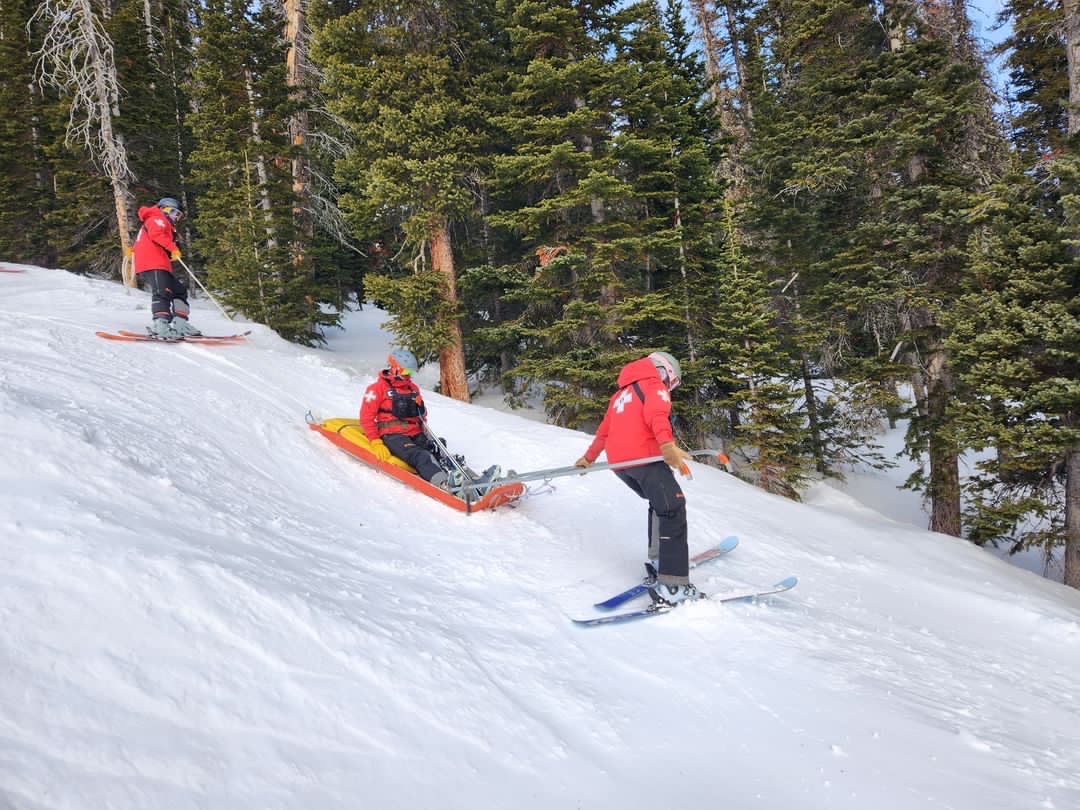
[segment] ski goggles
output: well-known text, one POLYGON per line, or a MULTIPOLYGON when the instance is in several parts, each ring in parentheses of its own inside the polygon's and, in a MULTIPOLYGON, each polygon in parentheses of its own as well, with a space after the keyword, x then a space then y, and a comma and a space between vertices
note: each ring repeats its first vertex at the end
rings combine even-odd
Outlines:
POLYGON ((170 206, 166 206, 161 209, 163 214, 174 224, 176 224, 184 218, 184 212, 180 209, 170 206))

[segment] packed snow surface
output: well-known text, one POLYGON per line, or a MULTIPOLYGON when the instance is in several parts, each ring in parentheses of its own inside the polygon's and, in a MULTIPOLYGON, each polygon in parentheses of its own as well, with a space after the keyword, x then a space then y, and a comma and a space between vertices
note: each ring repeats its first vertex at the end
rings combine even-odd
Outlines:
MULTIPOLYGON (((322 351, 291 345, 258 324, 242 346, 121 344, 97 338, 95 329, 140 329, 148 323, 148 295, 53 269, 0 274, 0 806, 3 810, 325 808, 732 808, 851 810, 1079 808, 1080 799, 1080 593, 1008 564, 969 544, 891 519, 839 490, 820 486, 804 505, 767 494, 721 471, 697 464, 685 487, 694 553, 734 533, 742 542, 732 554, 697 571, 696 584, 708 592, 799 576, 797 589, 755 604, 696 603, 645 622, 583 630, 569 621, 639 578, 645 545, 646 506, 609 472, 560 479, 512 508, 467 517, 353 460, 306 427, 304 415, 353 417, 392 340, 377 309, 353 313, 322 351)), ((433 428, 478 469, 495 462, 521 471, 571 465, 590 438, 497 408, 463 404, 432 393, 437 369, 421 371, 433 428)), ((209 301, 195 300, 193 322, 210 334, 236 331, 209 301)))

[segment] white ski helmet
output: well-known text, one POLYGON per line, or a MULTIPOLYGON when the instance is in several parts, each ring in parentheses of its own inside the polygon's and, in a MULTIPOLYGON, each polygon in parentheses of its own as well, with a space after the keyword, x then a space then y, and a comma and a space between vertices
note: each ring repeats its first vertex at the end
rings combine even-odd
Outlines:
POLYGON ((649 354, 648 358, 658 370, 662 379, 668 387, 669 391, 674 389, 681 383, 681 368, 677 359, 667 352, 659 351, 649 354))

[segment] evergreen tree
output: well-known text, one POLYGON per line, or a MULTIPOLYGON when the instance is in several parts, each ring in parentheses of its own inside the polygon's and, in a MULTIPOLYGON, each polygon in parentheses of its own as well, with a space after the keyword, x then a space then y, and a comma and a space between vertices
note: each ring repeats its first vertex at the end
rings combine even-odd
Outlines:
POLYGON ((993 446, 994 452, 972 479, 972 537, 978 542, 1010 536, 1017 547, 1040 544, 1049 557, 1056 545, 1064 544, 1064 581, 1080 589, 1080 444, 1077 433, 1076 345, 1080 241, 1076 237, 1076 222, 1080 221, 1080 162, 1075 143, 1080 115, 1069 100, 1077 97, 1077 10, 1075 4, 1014 0, 1006 5, 999 20, 1012 22, 1013 32, 1002 46, 1009 49, 1007 62, 1017 94, 1012 137, 1018 148, 1015 169, 978 210, 984 233, 972 244, 973 270, 969 296, 957 313, 956 350, 972 394, 957 404, 965 439, 977 447, 993 446), (974 307, 986 298, 986 310, 974 307))
POLYGON ((1064 145, 1067 131, 1067 105, 1069 94, 1066 50, 1064 46, 1064 23, 1062 3, 1058 0, 1009 0, 1003 7, 997 22, 1010 25, 1010 33, 995 48, 996 54, 1003 55, 1016 105, 1011 122, 1011 139, 1028 159, 1059 149, 1064 145))
POLYGON ((844 465, 857 461, 884 462, 878 455, 854 457, 855 448, 868 444, 888 392, 873 381, 885 372, 886 363, 859 361, 890 352, 897 328, 885 315, 895 311, 894 296, 871 282, 872 259, 850 257, 853 231, 863 217, 873 217, 870 206, 879 195, 872 140, 890 138, 883 112, 867 103, 867 76, 885 49, 880 22, 863 3, 832 2, 828 3, 768 3, 749 16, 728 8, 736 50, 743 54, 742 84, 747 99, 732 115, 753 104, 750 139, 733 174, 746 178, 744 193, 732 199, 738 231, 746 236, 748 259, 762 270, 789 356, 783 373, 802 391, 798 406, 807 429, 803 451, 822 475, 840 476, 844 465))
POLYGON ((196 247, 204 259, 210 283, 221 291, 224 304, 268 325, 287 338, 309 343, 321 341, 320 326, 336 322, 337 315, 322 312, 317 303, 336 297, 336 292, 313 282, 306 268, 293 262, 293 243, 301 239, 292 213, 296 203, 290 171, 288 129, 289 92, 286 84, 282 16, 278 7, 241 1, 210 0, 202 10, 192 93, 196 108, 189 120, 198 144, 191 155, 192 179, 199 192, 196 247))
POLYGON ((413 273, 392 279, 366 278, 367 291, 392 309, 394 334, 424 359, 439 355, 442 393, 468 400, 457 288, 454 225, 472 219, 475 204, 470 183, 485 152, 488 126, 479 97, 485 92, 477 84, 490 68, 487 44, 491 17, 489 3, 404 3, 393 0, 360 0, 312 10, 317 27, 311 58, 325 70, 323 89, 330 107, 347 125, 354 141, 336 171, 345 190, 341 203, 354 230, 366 244, 380 243, 394 257, 404 250, 411 260, 404 263, 413 273), (399 308, 406 301, 421 305, 421 312, 406 312, 399 308))
POLYGON ((778 13, 759 17, 759 30, 768 31, 765 91, 755 101, 754 164, 760 177, 753 218, 763 259, 785 271, 775 283, 789 285, 797 273, 801 291, 794 337, 801 353, 829 368, 845 357, 870 361, 869 377, 881 378, 890 373, 889 362, 903 346, 914 374, 919 408, 913 423, 913 447, 930 457, 930 476, 917 482, 931 498, 933 529, 960 533, 958 449, 951 437, 945 406, 955 391, 940 318, 958 296, 971 226, 964 213, 974 206, 999 153, 979 65, 966 47, 968 31, 957 32, 953 15, 942 25, 937 4, 891 3, 880 19, 865 4, 840 0, 818 3, 798 1, 776 5, 778 13))
POLYGON ((1080 359, 1075 348, 1080 344, 1080 263, 1068 248, 1070 234, 1058 224, 1064 220, 1059 196, 1017 166, 988 196, 977 217, 982 227, 971 243, 972 265, 966 292, 949 315, 952 330, 950 342, 961 376, 971 394, 953 404, 960 440, 969 447, 994 451, 979 462, 967 485, 971 505, 969 536, 978 543, 1013 537, 1013 551, 1032 546, 1042 547, 1049 558, 1053 549, 1068 543, 1066 495, 1070 480, 1070 454, 1080 452, 1080 359))
MULTIPOLYGON (((15 160, 2 176, 13 184, 5 196, 13 217, 29 224, 11 231, 14 240, 34 243, 39 262, 113 276, 121 270, 121 246, 135 235, 134 207, 166 192, 180 197, 180 153, 184 147, 178 129, 187 100, 178 96, 178 82, 163 80, 160 65, 169 52, 186 54, 182 43, 188 32, 185 20, 176 25, 153 19, 148 28, 145 14, 183 15, 174 2, 151 7, 134 0, 124 0, 94 19, 100 42, 112 46, 112 59, 101 53, 102 76, 116 87, 114 100, 109 102, 108 136, 126 161, 112 186, 102 167, 118 165, 98 139, 107 129, 98 102, 87 103, 87 94, 73 111, 72 99, 80 97, 75 76, 64 77, 48 61, 39 63, 37 58, 51 52, 53 61, 67 48, 78 47, 80 36, 66 27, 77 17, 61 9, 58 15, 32 15, 36 8, 8 4, 3 11, 20 21, 0 43, 9 52, 4 62, 11 70, 25 73, 22 79, 4 84, 14 109, 3 120, 20 145, 2 153, 15 160), (37 81, 45 71, 70 84, 61 93, 37 81), (60 46, 57 28, 67 29, 68 45, 60 46), (74 123, 88 139, 69 129, 74 123)), ((96 60, 74 61, 85 66, 96 60)))
POLYGON ((729 414, 730 424, 716 432, 732 434, 740 452, 745 455, 755 483, 769 491, 796 498, 812 467, 811 457, 805 450, 807 435, 804 419, 797 406, 798 389, 793 386, 789 358, 782 344, 776 312, 770 304, 763 274, 747 261, 739 244, 732 238, 727 242, 720 265, 722 272, 716 285, 705 298, 711 304, 717 323, 732 326, 714 330, 703 344, 703 356, 709 359, 710 390, 714 393, 718 414, 729 414))
POLYGON ((687 284, 702 261, 698 249, 709 237, 694 226, 704 221, 698 206, 712 191, 704 133, 691 130, 705 119, 694 111, 700 99, 685 64, 677 66, 657 3, 639 3, 615 13, 614 4, 525 3, 501 5, 511 40, 513 64, 509 110, 498 120, 514 146, 511 153, 496 159, 497 193, 503 210, 488 219, 520 240, 521 285, 508 295, 523 308, 512 329, 501 330, 515 342, 515 373, 522 383, 543 382, 548 413, 559 424, 580 425, 597 421, 620 366, 652 349, 666 349, 686 359, 689 339, 687 284))
POLYGON ((625 349, 613 360, 610 346, 618 330, 605 331, 607 320, 616 318, 617 281, 591 258, 606 221, 605 203, 614 197, 619 183, 612 173, 609 145, 612 120, 613 72, 603 57, 604 39, 610 40, 609 2, 581 8, 573 2, 535 2, 498 3, 503 25, 510 36, 510 70, 507 112, 497 120, 511 145, 509 153, 495 158, 496 198, 502 210, 488 219, 495 227, 519 240, 520 287, 508 295, 522 310, 508 334, 514 351, 514 372, 519 384, 545 383, 545 400, 550 417, 560 424, 575 425, 597 417, 602 408, 597 392, 610 391, 614 366, 629 359, 634 351, 625 349))
POLYGON ((955 302, 966 261, 966 247, 971 225, 964 214, 975 205, 983 182, 981 174, 994 158, 988 154, 979 155, 985 165, 976 168, 967 155, 972 123, 984 110, 979 72, 953 57, 944 39, 925 35, 881 57, 870 80, 876 109, 885 115, 892 141, 878 141, 874 154, 881 167, 891 169, 892 177, 876 174, 874 186, 882 191, 854 230, 851 247, 838 256, 838 263, 869 266, 869 285, 897 314, 897 340, 905 345, 915 375, 917 404, 909 434, 913 456, 929 458, 928 473, 914 476, 911 484, 922 488, 930 499, 932 529, 959 536, 960 532, 959 446, 952 440, 947 404, 957 394, 941 318, 955 302))
POLYGON ((58 257, 43 221, 51 204, 51 177, 42 145, 53 137, 44 119, 42 98, 33 85, 33 63, 29 54, 33 48, 26 25, 37 3, 23 0, 0 4, 0 254, 11 260, 52 265, 58 257))
POLYGON ((124 0, 114 5, 107 27, 116 46, 118 79, 124 90, 124 113, 116 122, 131 156, 129 163, 136 180, 132 190, 143 199, 135 204, 146 204, 166 195, 184 200, 183 175, 185 170, 184 157, 191 147, 189 134, 184 127, 184 120, 189 104, 185 92, 190 70, 192 35, 184 17, 188 0, 173 0, 149 5, 155 16, 147 23, 145 0, 124 0))

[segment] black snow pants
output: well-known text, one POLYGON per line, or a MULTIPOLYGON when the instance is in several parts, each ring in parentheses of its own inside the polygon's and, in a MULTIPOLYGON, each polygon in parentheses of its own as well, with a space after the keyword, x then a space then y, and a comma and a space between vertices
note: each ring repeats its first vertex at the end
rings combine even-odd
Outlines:
POLYGON ((435 474, 443 469, 434 456, 435 449, 429 437, 424 434, 409 436, 401 434, 383 434, 381 438, 386 447, 397 457, 414 467, 423 479, 429 481, 435 474))
POLYGON ((140 277, 147 286, 151 293, 151 309, 153 318, 160 318, 171 321, 174 314, 187 319, 189 314, 188 295, 188 288, 179 278, 170 271, 158 269, 140 273, 140 277))
POLYGON ((647 465, 617 470, 615 474, 638 495, 649 501, 648 530, 650 558, 656 558, 658 550, 659 578, 663 583, 674 585, 689 583, 688 531, 684 495, 670 467, 664 462, 655 462, 647 465))

